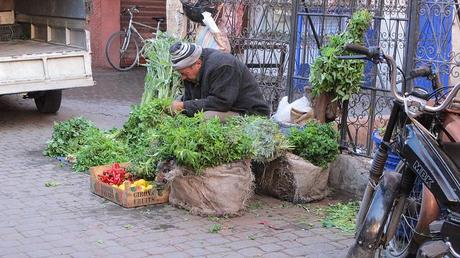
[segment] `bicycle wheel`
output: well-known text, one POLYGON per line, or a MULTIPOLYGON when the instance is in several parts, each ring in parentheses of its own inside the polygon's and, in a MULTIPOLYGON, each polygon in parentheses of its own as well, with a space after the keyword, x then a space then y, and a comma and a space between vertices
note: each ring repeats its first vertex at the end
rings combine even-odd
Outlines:
MULTIPOLYGON (((401 216, 399 224, 397 228, 394 236, 389 242, 388 246, 385 251, 385 257, 391 258, 392 257, 405 257, 415 250, 418 247, 414 240, 414 235, 416 226, 419 221, 421 208, 423 188, 423 184, 421 179, 418 176, 415 181, 414 185, 408 197, 407 198, 405 207, 401 216)), ((399 165, 395 172, 400 173, 403 166, 399 165)))
POLYGON ((110 65, 115 69, 121 71, 125 71, 129 70, 135 66, 138 61, 139 55, 138 56, 139 50, 138 44, 133 35, 128 36, 128 34, 124 31, 119 31, 112 34, 107 42, 105 53, 106 54, 106 58, 110 65))

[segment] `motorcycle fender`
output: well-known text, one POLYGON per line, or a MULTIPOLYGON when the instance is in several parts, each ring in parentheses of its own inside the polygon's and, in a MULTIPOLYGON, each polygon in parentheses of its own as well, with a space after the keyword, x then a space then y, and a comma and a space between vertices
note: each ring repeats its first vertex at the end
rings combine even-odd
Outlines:
POLYGON ((376 191, 370 207, 367 214, 363 224, 362 229, 358 237, 358 241, 362 242, 364 246, 375 245, 379 238, 383 230, 383 228, 386 223, 388 215, 393 205, 393 204, 401 178, 401 174, 395 173, 384 173, 376 191))
POLYGON ((358 231, 357 240, 355 244, 350 248, 347 257, 373 257, 374 252, 379 246, 384 227, 387 221, 396 196, 398 194, 398 190, 401 179, 401 174, 390 172, 388 173, 384 173, 378 185, 366 216, 358 231))

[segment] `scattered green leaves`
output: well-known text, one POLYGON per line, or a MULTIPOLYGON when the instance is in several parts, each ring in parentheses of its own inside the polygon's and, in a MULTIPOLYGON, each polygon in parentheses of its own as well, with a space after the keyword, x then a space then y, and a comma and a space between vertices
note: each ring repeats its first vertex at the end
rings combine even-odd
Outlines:
POLYGON ((261 201, 257 200, 256 201, 252 201, 249 205, 250 206, 248 206, 250 210, 253 210, 262 209, 264 205, 261 201))
POLYGON ((252 240, 256 240, 256 235, 254 234, 252 235, 248 235, 248 239, 252 240))
POLYGON ((51 180, 49 182, 48 180, 45 184, 45 187, 55 187, 60 185, 57 181, 51 180))
POLYGON ((208 216, 208 220, 214 222, 219 222, 221 218, 214 216, 208 216))
POLYGON ((330 93, 334 94, 336 100, 347 100, 355 93, 359 92, 364 68, 364 63, 360 60, 339 60, 337 56, 347 54, 343 47, 351 43, 362 44, 364 35, 367 30, 372 19, 370 12, 366 10, 360 10, 354 13, 348 24, 347 30, 337 35, 332 36, 327 44, 321 48, 321 55, 317 57, 311 67, 311 71, 309 80, 312 86, 312 94, 317 95, 324 93, 330 93))
POLYGON ((222 225, 220 224, 214 224, 210 227, 209 232, 210 233, 217 233, 222 229, 222 225))
POLYGON ((353 232, 355 229, 355 220, 359 207, 358 202, 349 202, 347 203, 340 203, 329 205, 326 210, 326 216, 322 223, 323 227, 327 227, 328 228, 332 227, 337 228, 345 232, 353 232))
POLYGON ((129 230, 129 229, 133 228, 133 225, 129 224, 127 224, 123 226, 124 228, 129 230))
POLYGON ((309 121, 303 129, 292 128, 288 138, 290 142, 294 147, 294 154, 298 155, 309 161, 316 166, 327 167, 329 163, 335 159, 339 151, 339 146, 337 141, 338 137, 337 133, 333 128, 331 124, 320 124, 314 121, 309 121))

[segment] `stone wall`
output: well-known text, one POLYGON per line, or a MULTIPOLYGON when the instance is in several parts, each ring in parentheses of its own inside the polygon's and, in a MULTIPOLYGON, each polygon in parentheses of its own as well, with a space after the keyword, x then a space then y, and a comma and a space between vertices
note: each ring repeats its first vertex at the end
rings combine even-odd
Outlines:
POLYGON ((333 188, 336 193, 342 193, 356 197, 357 199, 361 198, 367 184, 369 171, 371 164, 371 159, 363 157, 347 155, 348 154, 340 154, 336 160, 331 165, 331 169, 329 177, 329 186, 333 188))

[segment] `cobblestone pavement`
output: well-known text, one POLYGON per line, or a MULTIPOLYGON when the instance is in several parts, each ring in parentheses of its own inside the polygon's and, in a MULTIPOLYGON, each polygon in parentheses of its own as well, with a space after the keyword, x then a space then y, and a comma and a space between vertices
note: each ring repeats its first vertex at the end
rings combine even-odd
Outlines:
POLYGON ((32 100, 23 100, 18 96, 0 96, 0 190, 2 207, 0 211, 0 257, 7 257, 176 257, 252 257, 256 256, 271 257, 343 257, 353 237, 337 230, 322 228, 317 208, 326 204, 312 204, 297 206, 266 197, 256 196, 244 216, 224 219, 198 217, 168 205, 152 206, 134 209, 125 209, 90 193, 88 174, 76 173, 52 159, 43 156, 42 152, 51 134, 53 121, 60 121, 81 115, 90 119, 103 128, 120 127, 126 119, 132 104, 138 102, 142 93, 143 71, 139 70, 127 73, 118 73, 107 70, 96 70, 95 75, 97 86, 92 88, 65 90, 62 107, 57 115, 44 115, 37 112, 32 100), (223 226, 218 233, 209 233, 215 223, 223 226), (54 187, 45 187, 45 182, 54 181, 59 184, 54 187))

